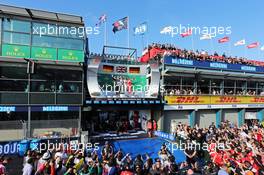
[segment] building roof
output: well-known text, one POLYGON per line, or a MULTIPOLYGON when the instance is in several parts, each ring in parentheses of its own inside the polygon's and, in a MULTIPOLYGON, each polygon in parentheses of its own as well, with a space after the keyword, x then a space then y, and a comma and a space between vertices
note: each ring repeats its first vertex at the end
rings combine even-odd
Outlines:
POLYGON ((82 25, 84 24, 83 20, 81 16, 66 14, 54 12, 50 12, 41 10, 31 9, 22 7, 18 7, 7 5, 0 4, 0 14, 13 15, 31 18, 34 19, 42 19, 55 21, 59 22, 72 23, 82 25))

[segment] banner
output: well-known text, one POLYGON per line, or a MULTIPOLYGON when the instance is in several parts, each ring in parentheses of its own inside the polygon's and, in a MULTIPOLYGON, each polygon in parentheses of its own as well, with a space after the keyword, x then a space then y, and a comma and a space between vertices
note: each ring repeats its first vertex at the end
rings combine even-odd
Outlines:
POLYGON ((84 53, 83 51, 71 50, 62 49, 58 49, 58 61, 63 61, 78 62, 84 62, 84 53))
POLYGON ((36 47, 32 47, 31 54, 31 58, 33 59, 40 60, 38 59, 43 60, 56 60, 57 58, 57 50, 54 48, 46 48, 36 47))
POLYGON ((2 56, 14 57, 21 58, 30 58, 30 47, 28 46, 13 45, 9 44, 3 44, 2 47, 2 56))
POLYGON ((204 68, 211 69, 226 70, 244 72, 251 72, 264 73, 264 67, 259 66, 255 66, 239 64, 233 64, 216 62, 208 61, 204 61, 192 60, 181 58, 176 58, 168 56, 164 58, 164 64, 169 65, 175 65, 187 67, 191 67, 204 68))
POLYGON ((165 96, 165 101, 167 101, 167 104, 172 105, 180 105, 178 104, 185 105, 205 105, 210 104, 215 105, 234 104, 264 104, 264 97, 254 96, 255 97, 251 96, 165 96))

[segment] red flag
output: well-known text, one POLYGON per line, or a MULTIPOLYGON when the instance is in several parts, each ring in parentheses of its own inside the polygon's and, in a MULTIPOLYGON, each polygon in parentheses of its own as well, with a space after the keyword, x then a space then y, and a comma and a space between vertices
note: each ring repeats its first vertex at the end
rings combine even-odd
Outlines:
POLYGON ((254 42, 256 43, 253 43, 247 46, 248 49, 256 48, 261 44, 258 42, 254 42))
POLYGON ((182 38, 187 37, 192 35, 192 29, 189 29, 187 32, 183 33, 181 33, 181 36, 184 37, 182 38))
POLYGON ((220 39, 219 38, 218 43, 222 43, 229 42, 230 38, 229 37, 225 37, 220 39))

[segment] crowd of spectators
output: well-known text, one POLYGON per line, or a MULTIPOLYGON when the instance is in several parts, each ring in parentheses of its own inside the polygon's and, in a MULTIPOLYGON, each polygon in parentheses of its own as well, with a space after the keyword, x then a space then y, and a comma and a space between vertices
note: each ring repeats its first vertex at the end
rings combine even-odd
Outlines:
MULTIPOLYGON (((221 62, 233 64, 240 64, 256 66, 264 66, 264 62, 261 61, 249 60, 245 58, 241 57, 236 57, 228 56, 224 53, 221 55, 216 52, 212 55, 205 51, 204 50, 200 51, 196 50, 196 51, 181 49, 172 44, 162 44, 152 43, 154 44, 147 46, 149 47, 144 49, 148 51, 152 49, 156 49, 156 54, 153 55, 156 56, 150 59, 158 60, 163 59, 161 58, 165 55, 175 56, 173 57, 188 59, 192 59, 200 61, 206 61, 221 62)), ((145 52, 146 56, 149 52, 145 52)))
MULTIPOLYGON (((156 152, 156 158, 153 159, 146 154, 132 157, 129 153, 125 154, 123 150, 115 150, 107 140, 100 151, 83 151, 85 150, 72 151, 66 150, 62 147, 49 149, 43 153, 28 150, 24 158, 23 169, 21 174, 26 175, 118 175, 217 175, 264 175, 264 132, 263 123, 254 122, 238 127, 230 122, 226 121, 221 123, 217 128, 213 122, 208 128, 201 128, 196 125, 192 128, 185 124, 179 123, 172 128, 172 133, 176 138, 177 143, 185 143, 185 146, 179 148, 184 150, 186 157, 186 161, 180 163, 176 163, 175 158, 171 152, 170 147, 164 143, 161 147, 159 152, 156 152)), ((7 175, 5 166, 8 162, 2 156, 0 159, 0 175, 7 175)))
POLYGON ((196 125, 193 129, 188 126, 180 123, 172 129, 173 134, 177 137, 177 140, 187 140, 187 143, 194 145, 192 150, 185 151, 187 158, 186 162, 192 169, 195 173, 200 174, 217 175, 215 174, 224 175, 264 175, 264 129, 262 124, 255 121, 249 125, 245 123, 242 127, 238 127, 230 122, 226 121, 221 123, 221 125, 217 128, 213 122, 208 128, 200 128, 196 125), (201 169, 202 161, 206 162, 201 169))

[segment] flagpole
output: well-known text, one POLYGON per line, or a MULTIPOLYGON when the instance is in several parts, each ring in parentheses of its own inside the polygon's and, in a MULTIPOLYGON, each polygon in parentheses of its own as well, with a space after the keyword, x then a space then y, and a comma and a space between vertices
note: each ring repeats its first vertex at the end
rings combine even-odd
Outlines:
POLYGON ((230 41, 228 45, 229 49, 229 56, 231 56, 231 43, 230 41))
MULTIPOLYGON (((127 28, 128 26, 127 39, 128 43, 128 47, 129 48, 130 48, 130 27, 129 22, 130 20, 128 15, 127 20, 127 26, 128 24, 127 28)), ((130 53, 128 48, 128 51, 128 57, 130 53)))
POLYGON ((191 37, 192 43, 192 49, 194 53, 194 44, 193 33, 191 37))
POLYGON ((107 28, 106 22, 108 21, 105 21, 104 26, 104 44, 106 47, 107 43, 107 31, 106 26, 107 28))

